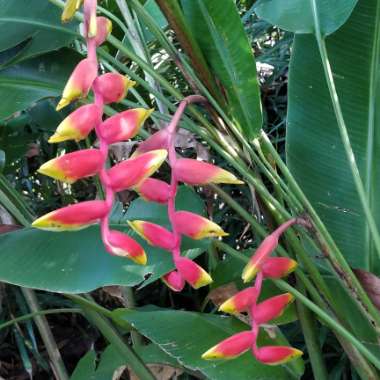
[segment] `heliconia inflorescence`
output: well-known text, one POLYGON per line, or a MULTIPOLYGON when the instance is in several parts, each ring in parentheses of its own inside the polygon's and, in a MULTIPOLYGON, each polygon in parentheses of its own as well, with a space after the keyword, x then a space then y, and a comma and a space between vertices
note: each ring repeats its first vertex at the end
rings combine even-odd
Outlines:
POLYGON ((236 334, 224 340, 205 352, 202 356, 205 360, 224 359, 232 359, 251 349, 253 355, 258 361, 268 365, 277 365, 285 363, 302 355, 302 351, 292 347, 284 346, 269 346, 257 347, 257 340, 260 327, 280 317, 294 298, 291 293, 280 294, 258 303, 264 278, 282 278, 296 269, 297 263, 292 259, 285 257, 269 257, 277 247, 281 234, 294 224, 306 224, 303 219, 294 218, 283 224, 264 239, 243 270, 242 276, 243 282, 249 282, 255 279, 254 285, 239 292, 220 305, 219 310, 230 314, 247 312, 250 318, 251 330, 236 334))
POLYGON ((69 140, 79 141, 87 138, 91 132, 95 130, 100 143, 99 149, 87 149, 65 154, 47 162, 38 169, 40 173, 70 184, 87 177, 99 175, 107 199, 82 202, 53 211, 37 219, 32 225, 37 228, 54 231, 78 230, 100 222, 101 228, 101 235, 106 251, 113 255, 128 258, 140 265, 145 265, 147 261, 146 253, 140 244, 127 234, 114 230, 110 230, 108 221, 112 206, 115 192, 136 187, 137 189, 143 186, 143 182, 157 170, 167 156, 167 149, 150 150, 134 158, 123 161, 107 170, 105 165, 107 158, 109 144, 127 140, 136 136, 141 126, 153 111, 140 108, 132 109, 117 114, 103 121, 102 117, 104 105, 120 101, 126 96, 127 90, 136 83, 119 73, 107 73, 99 76, 96 48, 106 40, 112 29, 112 22, 104 17, 96 17, 97 0, 67 0, 62 17, 63 22, 68 22, 83 3, 84 7, 84 28, 83 33, 87 43, 88 57, 79 62, 68 80, 57 108, 59 110, 76 100, 85 98, 92 89, 94 96, 94 103, 82 105, 63 120, 49 140, 50 143, 57 143, 69 140))
MULTIPOLYGON (((107 169, 106 164, 110 144, 128 140, 136 136, 145 121, 154 110, 140 108, 130 109, 103 120, 104 105, 121 101, 135 82, 118 73, 106 73, 99 76, 96 48, 106 40, 112 29, 112 22, 104 17, 96 17, 97 0, 67 0, 62 15, 62 22, 68 22, 82 5, 84 10, 83 36, 86 40, 88 56, 78 63, 67 82, 57 107, 57 111, 79 99, 85 99, 91 90, 94 96, 94 103, 81 106, 63 120, 49 140, 51 144, 69 140, 82 141, 94 130, 99 140, 99 149, 92 148, 65 154, 47 162, 39 168, 40 173, 70 184, 87 177, 99 175, 105 194, 105 199, 80 202, 51 212, 34 221, 33 227, 51 231, 78 230, 100 222, 101 237, 107 252, 112 255, 129 259, 140 265, 146 265, 147 257, 142 246, 126 233, 109 229, 109 219, 116 191, 135 190, 143 199, 167 205, 170 227, 166 228, 157 224, 142 220, 127 221, 131 228, 151 245, 170 252, 175 268, 162 277, 162 281, 173 291, 181 291, 186 283, 196 289, 211 283, 213 279, 205 270, 192 260, 181 255, 181 242, 183 236, 195 239, 222 237, 228 235, 220 226, 205 217, 183 210, 176 210, 175 201, 179 181, 188 185, 227 184, 243 184, 235 175, 210 163, 187 158, 178 159, 175 149, 175 137, 180 119, 187 105, 191 103, 204 103, 207 99, 197 95, 188 96, 180 104, 170 123, 141 143, 130 158, 107 169), (171 173, 170 183, 150 177, 168 157, 171 173)), ((231 336, 205 352, 202 357, 206 359, 232 359, 251 349, 257 360, 268 365, 280 364, 299 356, 303 353, 293 347, 279 346, 257 347, 257 338, 260 326, 280 316, 293 298, 291 294, 282 294, 258 303, 263 279, 268 278, 281 278, 296 269, 296 261, 281 257, 269 257, 276 248, 281 234, 291 225, 299 223, 299 219, 293 219, 281 226, 264 240, 244 269, 242 279, 248 283, 256 277, 254 285, 236 294, 220 306, 220 311, 232 314, 248 311, 253 329, 231 336)))
POLYGON ((183 182, 189 185, 201 185, 211 183, 220 183, 239 184, 243 183, 231 173, 214 165, 192 159, 178 159, 175 149, 175 143, 174 139, 180 118, 189 103, 206 101, 203 97, 194 95, 186 98, 181 102, 171 122, 165 127, 140 144, 130 160, 138 160, 153 151, 167 150, 171 169, 171 179, 170 184, 163 181, 152 178, 145 179, 132 188, 138 192, 145 200, 166 204, 168 208, 168 216, 171 227, 171 231, 154 223, 137 220, 128 222, 131 227, 150 244, 171 252, 175 269, 161 278, 163 282, 174 291, 181 291, 187 282, 194 290, 212 283, 212 277, 202 268, 191 259, 181 256, 181 242, 183 235, 196 240, 214 237, 222 237, 228 235, 220 226, 205 217, 188 211, 176 210, 175 205, 175 200, 177 192, 178 182, 183 182))
POLYGON ((174 291, 182 290, 186 282, 196 289, 212 282, 208 273, 190 259, 181 256, 180 248, 182 235, 195 239, 202 239, 208 237, 219 237, 227 235, 218 225, 202 216, 186 211, 177 211, 174 207, 178 180, 191 185, 213 183, 242 183, 232 174, 211 164, 190 159, 177 159, 174 146, 174 138, 179 120, 187 104, 193 102, 205 102, 202 96, 190 96, 181 103, 171 123, 141 143, 130 158, 116 164, 110 168, 106 167, 109 145, 131 139, 137 135, 142 125, 151 114, 153 109, 136 108, 123 111, 103 120, 103 111, 104 105, 121 101, 135 82, 123 75, 113 72, 98 75, 98 64, 96 48, 105 41, 112 30, 112 22, 105 17, 96 17, 97 0, 67 0, 62 15, 62 22, 68 22, 83 4, 84 18, 82 34, 86 40, 88 56, 79 62, 68 79, 57 107, 57 111, 79 99, 85 99, 91 90, 94 96, 94 103, 82 105, 63 120, 49 140, 50 143, 59 143, 69 140, 80 141, 87 138, 94 130, 99 140, 99 149, 92 148, 64 154, 43 164, 38 171, 57 180, 71 184, 79 180, 96 175, 100 178, 105 194, 105 201, 87 201, 61 208, 39 218, 33 223, 33 227, 54 231, 77 230, 100 222, 102 239, 106 250, 112 255, 129 258, 138 264, 145 264, 147 260, 146 253, 139 243, 123 232, 110 230, 108 221, 116 192, 133 189, 145 200, 163 204, 167 204, 171 230, 150 222, 141 220, 128 221, 131 228, 151 245, 171 252, 176 269, 166 274, 162 280, 174 291), (168 156, 172 174, 171 184, 150 177, 162 164, 168 156))

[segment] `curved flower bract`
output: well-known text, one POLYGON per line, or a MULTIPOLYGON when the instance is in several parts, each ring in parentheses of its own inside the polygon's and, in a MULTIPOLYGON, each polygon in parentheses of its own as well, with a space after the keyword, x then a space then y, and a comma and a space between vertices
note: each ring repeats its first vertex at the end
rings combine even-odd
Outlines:
POLYGON ((32 227, 50 231, 57 231, 80 230, 98 222, 102 218, 110 211, 105 201, 87 201, 76 204, 67 206, 51 212, 39 218, 32 223, 32 227))

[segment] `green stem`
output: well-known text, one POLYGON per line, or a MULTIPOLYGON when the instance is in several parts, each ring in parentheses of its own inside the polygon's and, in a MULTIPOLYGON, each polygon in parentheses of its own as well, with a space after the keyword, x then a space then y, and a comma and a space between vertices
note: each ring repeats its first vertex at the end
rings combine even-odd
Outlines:
MULTIPOLYGON (((313 372, 314 379, 323 380, 328 380, 328 375, 327 371, 319 343, 319 337, 316 328, 316 321, 313 317, 309 309, 304 306, 301 302, 297 301, 296 305, 297 307, 298 316, 307 348, 313 372)), ((302 294, 305 294, 305 290, 303 286, 298 281, 297 287, 302 294)))
MULTIPOLYGON (((367 359, 377 368, 380 369, 380 359, 371 352, 353 335, 338 322, 331 317, 321 308, 306 297, 296 289, 283 280, 273 280, 277 287, 292 294, 293 296, 309 309, 315 313, 326 325, 344 338, 349 342, 367 359)), ((231 247, 223 243, 216 241, 217 246, 224 250, 228 254, 244 262, 248 262, 249 258, 245 256, 231 247)))
POLYGON ((112 318, 112 312, 109 310, 101 306, 95 302, 89 300, 85 298, 75 294, 65 294, 65 296, 82 307, 93 310, 102 315, 109 318, 112 318))
POLYGON ((0 204, 20 223, 24 226, 29 226, 32 219, 33 221, 33 214, 26 205, 24 200, 22 198, 9 182, 3 174, 0 174, 0 204))
POLYGON ((21 322, 23 322, 40 315, 49 315, 53 314, 70 313, 82 313, 81 309, 77 308, 57 308, 59 309, 55 309, 41 310, 27 314, 22 315, 24 316, 17 317, 4 323, 0 324, 0 330, 21 322))
POLYGON ((29 307, 32 312, 36 314, 33 318, 36 324, 47 351, 51 360, 52 369, 56 377, 60 380, 69 380, 69 377, 63 361, 57 346, 46 319, 43 315, 41 315, 37 298, 33 290, 25 288, 21 288, 21 290, 29 307))
POLYGON ((155 378, 148 368, 147 368, 143 362, 137 355, 132 348, 128 346, 107 319, 100 315, 91 308, 84 304, 80 304, 84 312, 87 317, 99 330, 108 342, 113 345, 124 358, 126 362, 140 380, 155 380, 155 378))
MULTIPOLYGON (((125 302, 125 306, 129 309, 134 309, 136 305, 135 304, 135 299, 134 295, 133 288, 125 286, 121 288, 122 290, 122 295, 125 302)), ((139 332, 135 330, 131 330, 130 335, 131 333, 131 339, 134 347, 135 346, 141 346, 143 342, 142 337, 139 333, 139 332)))
POLYGON ((318 233, 319 244, 327 246, 324 252, 327 259, 331 265, 335 276, 344 283, 348 290, 353 293, 353 298, 357 303, 365 316, 375 323, 378 332, 380 328, 380 315, 378 311, 371 301, 354 274, 323 223, 294 178, 265 133, 262 131, 261 141, 269 151, 276 162, 280 169, 296 196, 301 200, 313 222, 318 233))

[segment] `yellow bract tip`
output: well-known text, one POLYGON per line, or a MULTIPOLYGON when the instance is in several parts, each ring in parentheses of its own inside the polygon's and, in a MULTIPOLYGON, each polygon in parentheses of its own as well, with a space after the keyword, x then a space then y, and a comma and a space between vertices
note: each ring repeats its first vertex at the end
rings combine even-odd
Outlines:
POLYGON ((253 265, 250 263, 248 263, 243 270, 242 275, 243 282, 246 283, 254 279, 257 274, 259 268, 257 266, 253 265))
POLYGON ((133 256, 129 256, 129 258, 137 264, 142 265, 146 265, 147 261, 147 257, 144 251, 143 253, 137 256, 131 257, 133 256))
POLYGON ((215 346, 211 348, 201 355, 202 359, 209 360, 222 359, 223 357, 222 353, 217 351, 217 346, 215 346))
POLYGON ((236 308, 232 299, 230 298, 220 305, 218 310, 229 314, 235 314, 236 312, 236 308))
POLYGON ((213 280, 209 274, 205 271, 202 270, 202 273, 200 278, 196 281, 192 287, 195 289, 211 284, 213 281, 213 280))
POLYGON ((70 100, 66 98, 62 98, 59 102, 56 108, 56 111, 59 111, 71 103, 71 101, 70 100))
POLYGON ((64 136, 57 133, 54 133, 48 140, 49 143, 57 143, 65 141, 69 139, 71 139, 67 136, 64 136))

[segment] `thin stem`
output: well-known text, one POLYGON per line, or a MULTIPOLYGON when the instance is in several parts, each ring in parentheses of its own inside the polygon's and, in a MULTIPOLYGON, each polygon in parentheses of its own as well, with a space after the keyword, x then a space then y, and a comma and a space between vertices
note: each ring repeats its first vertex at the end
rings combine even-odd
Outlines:
POLYGON ((21 290, 29 307, 32 312, 36 314, 33 318, 36 324, 40 334, 50 358, 53 371, 59 380, 68 380, 69 377, 60 353, 57 346, 46 319, 43 315, 41 315, 39 306, 37 298, 33 290, 25 288, 21 288, 21 290))
POLYGON ((104 317, 112 318, 112 313, 111 311, 92 301, 78 295, 74 294, 65 294, 65 297, 68 298, 83 308, 84 307, 91 310, 95 311, 100 314, 106 316, 104 317))
POLYGON ((83 304, 82 307, 84 312, 87 317, 99 330, 108 342, 113 345, 122 356, 133 371, 140 380, 155 380, 155 378, 148 368, 147 368, 143 362, 137 355, 132 348, 131 348, 125 343, 123 339, 109 322, 108 320, 83 304))
MULTIPOLYGON (((324 361, 319 342, 319 337, 316 328, 316 322, 311 313, 309 309, 304 306, 301 302, 297 301, 296 303, 298 315, 309 356, 313 372, 314 378, 320 380, 328 380, 328 374, 326 366, 324 361)), ((305 290, 303 286, 299 281, 297 285, 298 290, 303 294, 305 294, 305 290)))
POLYGON ((27 321, 30 319, 40 315, 50 315, 54 314, 71 313, 82 313, 81 309, 77 308, 57 308, 59 309, 55 309, 41 310, 27 314, 25 314, 19 317, 14 318, 8 321, 1 324, 0 325, 0 330, 1 330, 8 327, 18 323, 27 321))
POLYGON ((260 140, 270 152, 293 191, 302 202, 305 208, 312 220, 318 235, 317 236, 318 242, 322 249, 333 270, 332 272, 339 280, 343 282, 349 291, 353 293, 353 298, 357 303, 359 307, 369 320, 374 322, 378 332, 380 328, 380 315, 378 311, 371 301, 354 274, 323 223, 294 178, 265 133, 262 132, 260 140))
MULTIPOLYGON (((123 16, 127 26, 127 30, 126 34, 136 54, 143 60, 152 65, 150 58, 146 53, 141 39, 137 29, 135 25, 135 20, 134 20, 127 4, 125 0, 116 0, 116 4, 117 4, 122 15, 123 16)), ((144 71, 145 78, 152 88, 155 88, 158 92, 162 92, 159 86, 152 77, 151 75, 144 71)), ((159 98, 156 98, 157 106, 161 113, 167 113, 167 110, 165 106, 160 100, 159 98)))

